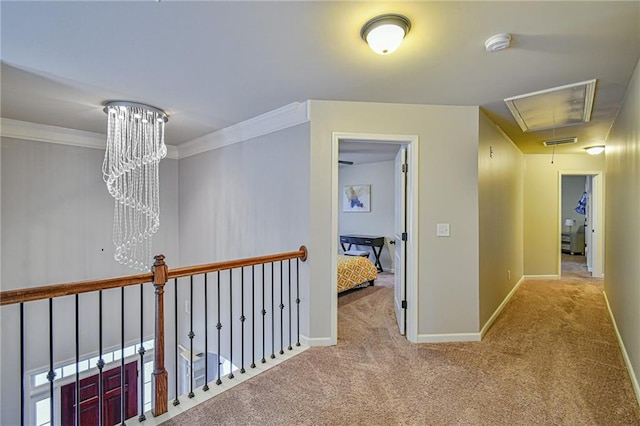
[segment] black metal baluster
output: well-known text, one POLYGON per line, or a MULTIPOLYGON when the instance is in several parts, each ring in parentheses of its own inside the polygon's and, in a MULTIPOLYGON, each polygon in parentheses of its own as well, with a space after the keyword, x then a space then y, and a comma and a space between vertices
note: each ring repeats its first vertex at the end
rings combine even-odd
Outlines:
POLYGON ((121 364, 120 375, 121 381, 120 385, 121 393, 120 391, 121 403, 120 407, 121 415, 121 424, 124 425, 125 423, 125 407, 126 409, 125 402, 125 356, 124 352, 125 342, 125 316, 124 312, 125 310, 125 306, 124 287, 121 287, 121 364))
POLYGON ((51 425, 54 425, 54 417, 55 419, 54 409, 55 405, 54 400, 54 381, 55 377, 54 364, 53 337, 53 299, 49 297, 49 365, 50 369, 47 378, 49 382, 50 392, 50 421, 51 425))
POLYGON ((228 376, 229 380, 234 378, 233 369, 233 325, 232 302, 232 274, 234 270, 230 269, 229 283, 230 297, 229 305, 230 329, 230 372, 228 376))
POLYGON ((251 315, 252 345, 252 362, 250 366, 252 368, 256 368, 255 361, 255 267, 253 264, 251 268, 252 282, 252 298, 251 296, 252 304, 251 315))
POLYGON ((193 329, 193 275, 190 275, 190 300, 189 304, 190 322, 190 330, 188 334, 188 338, 190 339, 190 361, 189 359, 190 366, 189 370, 190 372, 189 377, 189 381, 190 391, 188 395, 189 398, 193 398, 195 395, 193 391, 193 382, 194 378, 193 369, 193 340, 195 336, 193 329))
POLYGON ((216 385, 220 385, 222 383, 221 378, 221 361, 220 357, 221 345, 221 332, 222 326, 221 321, 221 317, 220 294, 221 296, 220 287, 221 284, 220 279, 220 271, 217 271, 217 322, 216 326, 217 332, 217 376, 216 385))
POLYGON ((275 304, 274 281, 274 271, 275 267, 274 262, 271 262, 271 327, 272 347, 272 351, 271 358, 274 359, 275 357, 275 304))
POLYGON ((283 322, 284 314, 283 293, 283 261, 280 261, 280 306, 279 304, 280 312, 280 349, 279 354, 284 354, 284 344, 283 340, 284 340, 283 334, 284 334, 283 322))
POLYGON ((244 369, 245 362, 244 335, 245 331, 245 322, 246 318, 244 314, 244 266, 241 269, 241 314, 240 318, 241 324, 241 366, 240 373, 243 374, 247 371, 244 369))
POLYGON ((288 323, 289 330, 289 343, 288 350, 292 350, 292 325, 291 318, 292 312, 291 305, 292 307, 291 298, 291 259, 288 259, 288 316, 289 324, 288 323))
POLYGON ((143 284, 140 284, 140 343, 138 353, 140 356, 140 389, 141 393, 140 398, 141 403, 140 414, 138 418, 139 422, 145 421, 146 417, 144 413, 145 403, 145 370, 144 355, 146 351, 144 347, 144 309, 143 288, 143 284))
POLYGON ((97 367, 99 371, 98 396, 98 404, 99 402, 98 411, 98 420, 99 426, 102 426, 103 422, 104 389, 103 382, 103 373, 104 361, 102 357, 103 351, 103 328, 102 324, 103 318, 103 304, 102 289, 99 292, 99 358, 97 362, 97 367))
POLYGON ((208 316, 208 310, 207 281, 207 275, 205 272, 204 277, 204 324, 205 328, 204 332, 205 346, 205 381, 202 390, 205 391, 209 390, 208 384, 209 380, 208 373, 208 316))
POLYGON ((80 383, 79 362, 80 357, 79 350, 79 296, 77 293, 75 296, 75 354, 76 360, 75 383, 75 422, 74 422, 76 426, 80 424, 80 406, 79 402, 80 398, 80 388, 79 381, 80 383))
POLYGON ((174 346, 175 356, 174 355, 175 363, 175 398, 172 405, 176 406, 180 404, 178 387, 180 379, 178 373, 178 361, 179 357, 178 350, 178 292, 178 279, 174 277, 174 332, 175 342, 174 346))
POLYGON ((20 404, 21 426, 24 426, 25 422, 25 412, 24 408, 25 404, 25 388, 24 384, 25 376, 25 364, 24 357, 25 359, 24 348, 24 303, 20 303, 20 309, 19 307, 20 317, 20 396, 20 404))
POLYGON ((266 363, 265 354, 266 348, 265 350, 266 345, 265 328, 265 317, 266 313, 265 306, 265 265, 263 262, 262 267, 262 308, 261 312, 262 316, 262 356, 261 363, 266 363))
POLYGON ((300 308, 299 285, 299 259, 296 259, 296 296, 297 318, 297 337, 296 346, 300 346, 300 308))

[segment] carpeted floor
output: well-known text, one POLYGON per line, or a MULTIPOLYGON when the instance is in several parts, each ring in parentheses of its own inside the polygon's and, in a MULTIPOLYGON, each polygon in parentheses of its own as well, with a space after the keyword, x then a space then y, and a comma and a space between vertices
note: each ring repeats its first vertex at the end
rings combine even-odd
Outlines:
POLYGON ((353 425, 357 424, 382 425, 640 425, 640 412, 602 296, 602 281, 571 276, 558 280, 524 282, 481 342, 434 344, 411 344, 398 334, 393 311, 392 275, 383 276, 373 286, 339 297, 339 341, 337 346, 312 348, 169 421, 167 425, 353 425))

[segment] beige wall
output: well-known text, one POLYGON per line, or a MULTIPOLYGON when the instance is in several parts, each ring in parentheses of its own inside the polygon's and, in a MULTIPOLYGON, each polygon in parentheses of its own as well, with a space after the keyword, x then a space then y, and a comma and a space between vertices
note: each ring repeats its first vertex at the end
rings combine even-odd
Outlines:
POLYGON ((557 275, 559 268, 560 237, 559 230, 559 195, 560 173, 567 174, 581 174, 604 173, 604 155, 592 156, 586 154, 575 154, 555 155, 553 165, 551 152, 547 154, 531 154, 525 155, 524 187, 524 275, 557 275))
POLYGON ((479 207, 479 277, 480 327, 485 325, 523 275, 523 184, 524 156, 511 140, 488 119, 485 114, 480 113, 478 169, 479 207))
POLYGON ((336 244, 336 236, 332 235, 331 216, 328 206, 332 206, 332 132, 348 132, 405 135, 419 135, 419 165, 408 165, 419 169, 419 247, 418 300, 408 303, 418 303, 418 335, 431 335, 478 332, 478 158, 478 125, 479 109, 475 107, 459 107, 319 101, 309 101, 309 113, 311 121, 311 208, 310 257, 311 296, 314 301, 312 316, 312 335, 319 337, 330 336, 331 319, 325 315, 330 306, 331 250, 336 244), (436 223, 450 223, 451 238, 436 238, 436 223))
POLYGON ((630 363, 634 372, 636 394, 640 402, 640 331, 640 228, 639 224, 640 196, 640 61, 628 88, 625 102, 619 113, 606 142, 606 179, 605 228, 606 232, 605 247, 605 290, 609 304, 630 363))

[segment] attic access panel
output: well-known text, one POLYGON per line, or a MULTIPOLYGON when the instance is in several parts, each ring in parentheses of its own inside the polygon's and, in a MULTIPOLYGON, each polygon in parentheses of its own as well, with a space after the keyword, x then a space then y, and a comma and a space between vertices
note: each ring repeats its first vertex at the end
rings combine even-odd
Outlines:
POLYGON ((528 132, 583 124, 590 121, 592 112, 596 79, 591 80, 530 93, 504 99, 509 109, 523 131, 528 132))

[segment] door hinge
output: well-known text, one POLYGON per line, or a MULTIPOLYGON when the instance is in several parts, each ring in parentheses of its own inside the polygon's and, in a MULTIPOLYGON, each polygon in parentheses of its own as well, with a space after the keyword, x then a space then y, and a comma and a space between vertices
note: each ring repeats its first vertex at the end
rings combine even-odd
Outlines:
POLYGON ((408 163, 404 163, 403 165, 402 163, 402 171, 403 173, 407 173, 408 171, 408 163))
POLYGON ((408 239, 408 234, 405 232, 403 232, 401 236, 402 241, 407 241, 408 239))
POLYGON ((407 309, 407 301, 405 300, 404 299, 401 303, 402 310, 403 309, 407 309))

